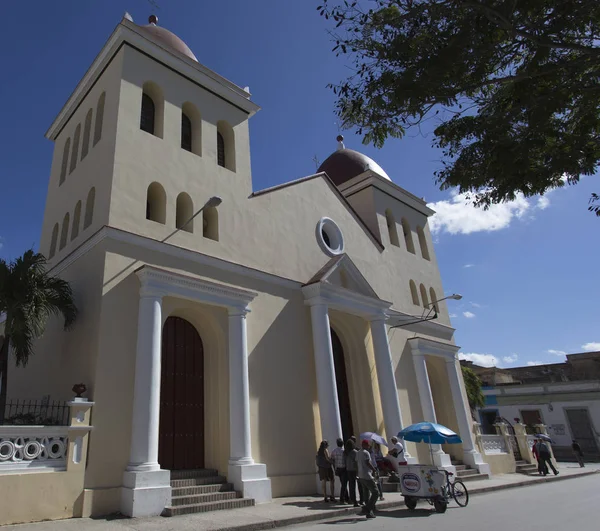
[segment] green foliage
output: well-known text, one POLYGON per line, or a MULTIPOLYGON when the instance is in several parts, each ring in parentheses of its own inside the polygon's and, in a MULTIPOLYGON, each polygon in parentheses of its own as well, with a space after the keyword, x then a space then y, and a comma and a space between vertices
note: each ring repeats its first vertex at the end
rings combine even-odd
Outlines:
MULTIPOLYGON (((408 128, 417 127, 429 118, 435 120, 434 145, 442 149, 444 158, 435 179, 442 189, 453 187, 467 193, 480 206, 511 200, 520 192, 527 197, 579 181, 581 175, 594 175, 600 158, 600 4, 597 0, 472 0, 365 0, 361 2, 323 0, 318 13, 334 22, 335 53, 350 60, 352 73, 343 83, 331 86, 337 97, 336 110, 345 128, 355 127, 365 142, 381 147, 388 137, 402 137, 408 128)), ((589 210, 600 216, 600 209, 591 197, 589 210)))
POLYGON ((469 404, 472 410, 474 410, 478 407, 484 407, 485 401, 481 386, 481 381, 473 370, 465 366, 461 366, 469 404))

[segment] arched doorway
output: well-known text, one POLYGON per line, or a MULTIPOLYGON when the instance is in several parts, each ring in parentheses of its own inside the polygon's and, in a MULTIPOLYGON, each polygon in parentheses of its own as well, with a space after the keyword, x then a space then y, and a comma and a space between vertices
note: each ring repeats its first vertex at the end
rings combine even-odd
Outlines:
MULTIPOLYGON (((354 432, 348 385, 343 347, 339 338, 333 329, 330 329, 334 362, 339 407, 341 420, 342 434, 343 439, 347 440, 354 432)), ((330 443, 333 444, 332 440, 330 443)))
POLYGON ((194 327, 186 320, 176 317, 168 317, 163 328, 162 345, 159 444, 159 461, 161 468, 171 470, 196 469, 204 467, 204 360, 202 340, 194 327))

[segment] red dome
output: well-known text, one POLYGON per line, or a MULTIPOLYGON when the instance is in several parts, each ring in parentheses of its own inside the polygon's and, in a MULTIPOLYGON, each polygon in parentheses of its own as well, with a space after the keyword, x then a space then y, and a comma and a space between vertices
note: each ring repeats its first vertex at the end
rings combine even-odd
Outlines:
POLYGON ((326 159, 320 166, 317 171, 326 173, 334 183, 338 186, 365 172, 365 171, 370 170, 384 178, 391 181, 390 177, 387 174, 377 163, 367 156, 354 150, 343 148, 337 150, 326 159))
MULTIPOLYGON (((197 62, 198 60, 186 43, 177 36, 165 28, 157 26, 155 23, 151 23, 140 27, 144 32, 148 34, 151 40, 159 42, 197 62)), ((151 20, 158 20, 155 18, 151 17, 151 20)))

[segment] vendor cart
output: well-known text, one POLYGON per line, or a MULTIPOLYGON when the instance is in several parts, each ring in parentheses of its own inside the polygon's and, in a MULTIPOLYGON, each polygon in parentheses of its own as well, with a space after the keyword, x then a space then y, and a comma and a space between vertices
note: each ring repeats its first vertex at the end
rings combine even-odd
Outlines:
POLYGON ((405 503, 409 510, 415 510, 419 499, 425 500, 434 507, 437 513, 444 513, 451 498, 455 500, 459 506, 464 507, 468 504, 468 491, 460 480, 450 482, 451 473, 431 465, 407 465, 398 467, 398 472, 401 490, 405 503))

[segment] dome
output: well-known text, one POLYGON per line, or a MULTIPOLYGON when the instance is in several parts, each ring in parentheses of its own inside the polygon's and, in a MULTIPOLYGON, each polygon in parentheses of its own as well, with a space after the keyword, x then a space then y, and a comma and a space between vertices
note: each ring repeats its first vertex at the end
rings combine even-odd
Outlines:
POLYGON ((159 42, 163 44, 169 48, 178 52, 197 62, 199 62, 194 54, 184 41, 167 29, 157 26, 158 18, 153 15, 149 17, 149 24, 139 27, 146 33, 147 33, 151 40, 159 42))
POLYGON ((385 171, 373 160, 369 157, 361 153, 354 150, 345 148, 342 142, 343 137, 338 137, 339 144, 340 148, 329 156, 320 166, 317 171, 326 173, 337 186, 338 186, 369 170, 388 180, 392 181, 385 171))

